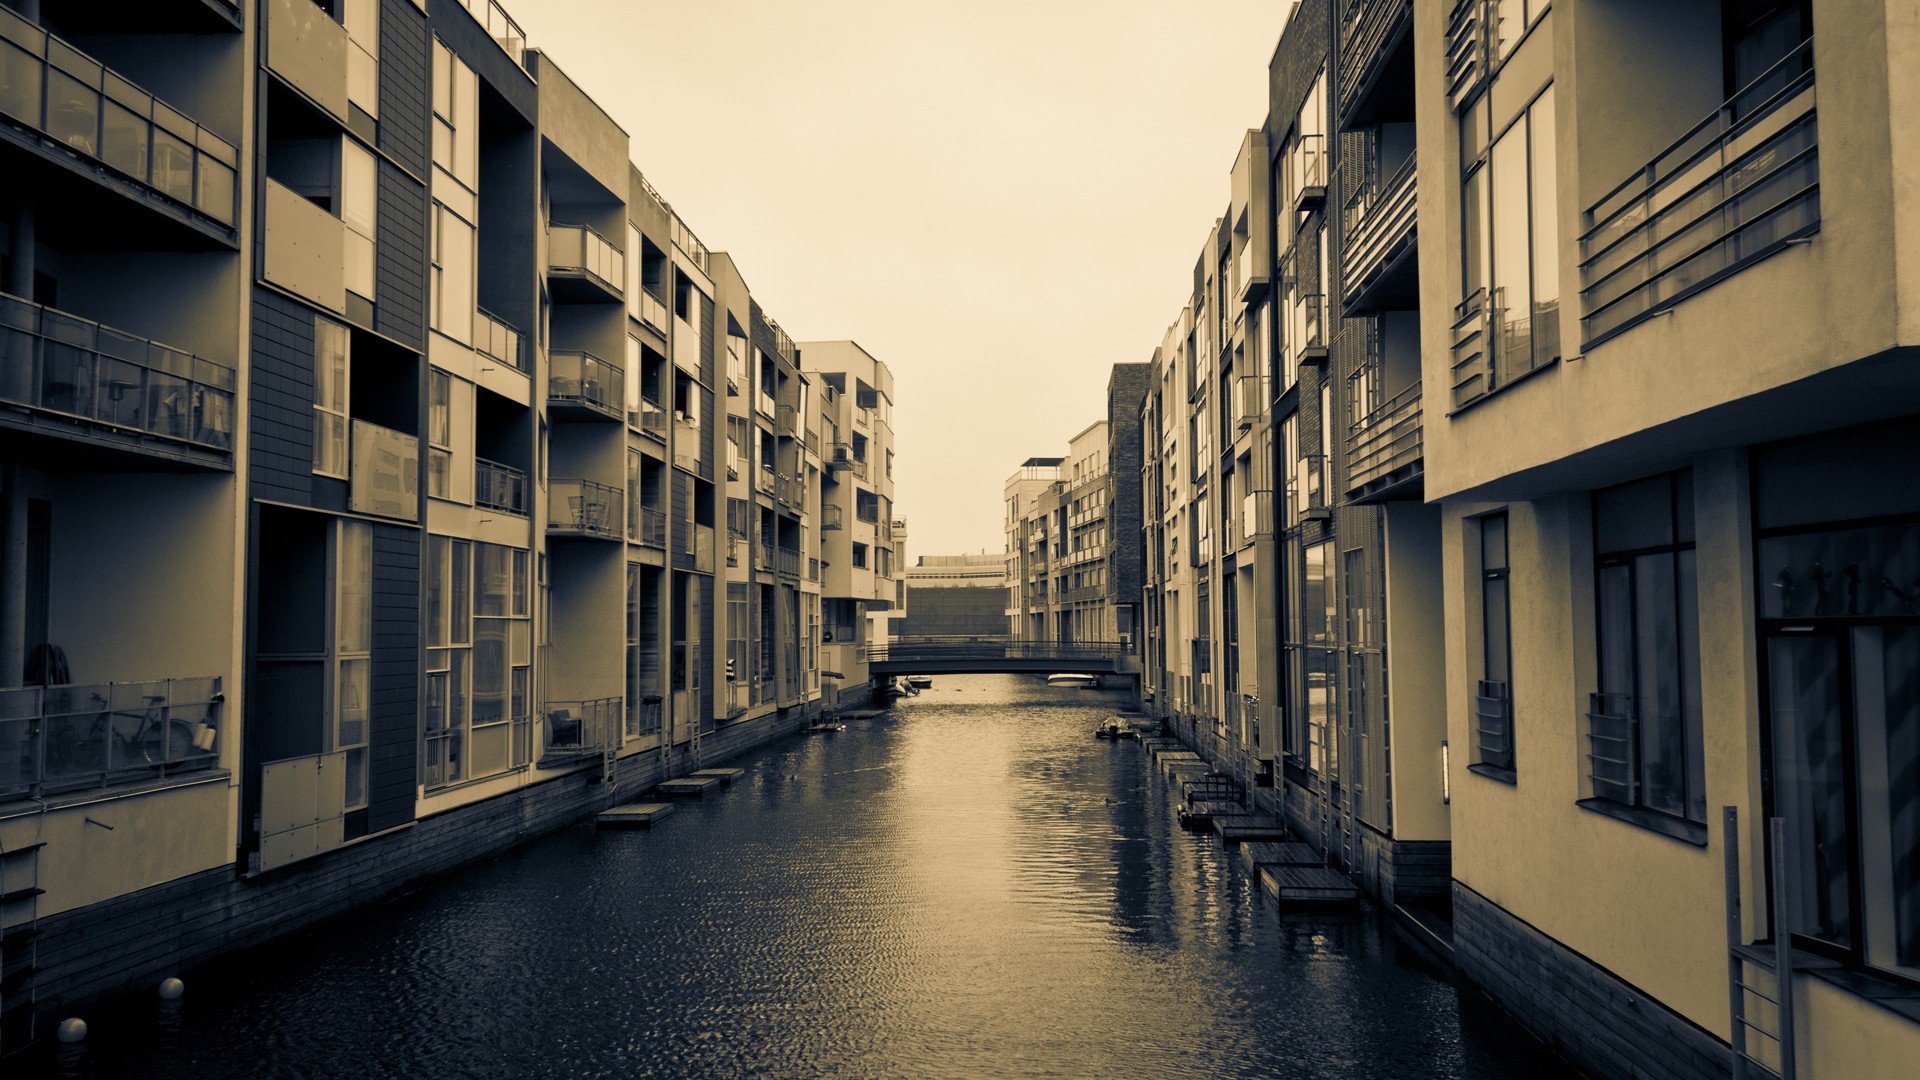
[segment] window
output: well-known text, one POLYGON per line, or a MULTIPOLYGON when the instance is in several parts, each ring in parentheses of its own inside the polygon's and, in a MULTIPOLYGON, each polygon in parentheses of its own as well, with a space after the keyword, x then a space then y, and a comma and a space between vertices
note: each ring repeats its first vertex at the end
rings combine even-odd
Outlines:
POLYGON ((1698 638, 1698 620, 1691 475, 1684 471, 1596 492, 1593 497, 1598 669, 1597 687, 1587 714, 1592 797, 1614 804, 1640 808, 1702 825, 1706 824, 1698 638))
POLYGON ((1463 281, 1468 303, 1482 303, 1488 311, 1492 332, 1482 393, 1491 392, 1559 358, 1559 251, 1553 86, 1549 85, 1527 106, 1508 119, 1504 128, 1488 142, 1493 94, 1482 95, 1462 122, 1463 198, 1463 281))
POLYGON ((866 568, 868 564, 868 545, 855 542, 852 546, 852 566, 858 568, 866 568))
POLYGON ((341 193, 340 216, 347 229, 345 239, 345 285, 349 291, 371 302, 375 295, 375 231, 377 196, 377 166, 373 154, 351 138, 342 138, 341 143, 341 193))
POLYGON ((1511 656, 1508 519, 1504 512, 1477 518, 1481 587, 1481 677, 1475 694, 1475 767, 1511 782, 1515 766, 1510 679, 1511 656))
POLYGON ((368 804, 368 750, 370 719, 372 614, 372 527, 365 522, 343 521, 338 524, 336 551, 334 655, 331 750, 344 754, 345 810, 363 810, 368 804))
POLYGON ((429 788, 490 776, 527 763, 530 757, 531 703, 531 633, 528 552, 502 546, 431 535, 428 544, 425 578, 427 630, 426 689, 422 728, 422 782, 429 788))
POLYGON ((379 0, 338 0, 336 7, 337 16, 347 32, 349 40, 347 51, 347 88, 349 101, 371 117, 378 118, 379 0))
POLYGON ((470 343, 475 320, 476 258, 476 229, 446 205, 436 200, 433 207, 430 244, 430 300, 433 328, 457 341, 470 343))
POLYGON ((344 479, 349 475, 348 435, 350 348, 347 326, 322 318, 315 318, 315 379, 313 468, 315 473, 344 479))
POLYGON ((428 457, 428 496, 445 499, 451 497, 452 379, 447 372, 434 369, 429 372, 428 457))
POLYGON ((471 191, 477 191, 478 107, 477 76, 445 43, 434 41, 433 82, 433 106, 434 122, 432 154, 434 166, 471 191))

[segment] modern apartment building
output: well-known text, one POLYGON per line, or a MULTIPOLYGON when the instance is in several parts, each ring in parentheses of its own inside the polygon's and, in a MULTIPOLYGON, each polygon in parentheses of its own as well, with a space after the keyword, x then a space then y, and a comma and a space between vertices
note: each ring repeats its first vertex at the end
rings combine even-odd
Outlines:
MULTIPOLYGON (((843 397, 813 376, 725 253, 710 252, 629 161, 626 133, 490 0, 200 0, 88 10, 23 0, 0 8, 0 152, 5 168, 0 307, 0 1054, 18 1048, 50 1014, 321 919, 429 874, 557 827, 652 784, 801 726, 821 709, 826 461, 846 430, 876 475, 839 509, 867 534, 867 575, 833 582, 843 614, 894 600, 890 373, 869 358, 843 397)), ((866 691, 863 665, 835 697, 856 702, 866 691)))
POLYGON ((904 572, 904 583, 912 613, 904 618, 895 637, 957 637, 1004 639, 1009 635, 1005 608, 1006 557, 998 553, 983 553, 974 555, 919 556, 904 572))
POLYGON ((823 467, 819 495, 821 582, 821 675, 827 704, 845 706, 864 699, 870 692, 865 651, 886 628, 887 611, 904 602, 903 558, 904 522, 895 516, 892 412, 894 385, 891 369, 852 340, 802 342, 798 351, 805 376, 821 388, 820 456, 823 467))
POLYGON ((1108 421, 1100 419, 1071 438, 1066 458, 1030 458, 1005 483, 1009 627, 1014 641, 1066 643, 1118 641, 1119 614, 1108 587, 1109 506, 1113 492, 1108 421))

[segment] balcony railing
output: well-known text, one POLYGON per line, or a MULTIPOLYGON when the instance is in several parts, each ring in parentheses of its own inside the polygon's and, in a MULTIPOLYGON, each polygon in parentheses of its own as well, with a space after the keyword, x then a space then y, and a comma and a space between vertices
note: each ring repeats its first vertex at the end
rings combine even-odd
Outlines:
POLYGON ((1477 683, 1473 707, 1476 741, 1477 763, 1498 770, 1510 772, 1514 769, 1514 752, 1510 692, 1508 683, 1483 681, 1477 683))
POLYGON ((1331 512, 1327 502, 1327 474, 1326 463, 1322 455, 1301 456, 1288 492, 1291 509, 1290 523, 1297 524, 1303 521, 1328 518, 1331 512))
POLYGON ((806 580, 814 582, 820 581, 821 567, 821 560, 810 556, 807 560, 807 565, 806 580))
POLYGON ((714 528, 708 525, 682 522, 683 527, 677 530, 677 542, 675 546, 676 564, 705 573, 713 573, 716 550, 714 528))
POLYGON ((476 457, 475 470, 475 505, 506 512, 524 515, 527 511, 527 473, 512 467, 476 457))
POLYGON ((781 503, 793 509, 797 510, 803 506, 805 499, 805 482, 799 478, 780 474, 776 480, 775 497, 781 503))
POLYGON ((624 492, 608 485, 581 479, 551 479, 549 483, 548 506, 548 535, 611 539, 622 539, 624 492))
POLYGON ((1235 424, 1238 431, 1250 430, 1268 407, 1266 380, 1264 375, 1241 375, 1236 379, 1235 404, 1235 424))
POLYGON ((1596 797, 1633 805, 1638 801, 1638 725, 1635 721, 1633 700, 1631 695, 1592 693, 1588 715, 1588 770, 1593 792, 1596 797))
POLYGON ((657 403, 643 396, 637 399, 638 407, 629 412, 628 420, 629 424, 643 433, 665 443, 667 436, 667 420, 664 408, 657 403))
POLYGON ((620 420, 624 417, 624 373, 621 369, 587 352, 554 352, 550 354, 548 398, 550 407, 563 415, 620 420))
POLYGON ((698 470, 702 454, 701 441, 701 430, 699 425, 683 419, 676 419, 673 425, 672 455, 675 466, 691 472, 698 470))
POLYGON ((774 548, 763 540, 752 545, 752 566, 754 570, 770 572, 774 570, 776 561, 774 548))
POLYGON ((477 352, 506 366, 524 372, 529 370, 522 336, 518 330, 483 309, 476 308, 473 326, 473 344, 477 352))
POLYGON ((1403 163, 1377 186, 1359 184, 1343 211, 1346 242, 1342 252, 1343 284, 1348 300, 1358 297, 1379 278, 1402 252, 1408 250, 1416 235, 1416 155, 1409 153, 1403 163))
POLYGON ((1587 232, 1580 239, 1584 342, 1589 348, 1817 231, 1820 224, 1818 147, 1812 41, 1808 39, 1586 211, 1587 232))
MULTIPOLYGON (((1327 182, 1327 158, 1324 135, 1309 133, 1296 138, 1287 152, 1284 162, 1284 177, 1286 184, 1286 201, 1282 210, 1291 213, 1303 213, 1316 208, 1324 201, 1327 182)), ((1288 224, 1284 226, 1290 234, 1293 226, 1288 224)))
POLYGON ((643 322, 664 334, 668 332, 668 311, 664 301, 657 297, 643 285, 639 293, 638 305, 640 317, 643 322))
POLYGON ((1446 72, 1450 106, 1457 111, 1474 95, 1487 73, 1492 50, 1489 27, 1496 21, 1491 17, 1489 0, 1456 0, 1449 18, 1447 35, 1446 72))
POLYGON ((662 551, 666 550, 666 518, 664 512, 658 509, 638 505, 637 500, 631 500, 628 526, 630 539, 638 542, 643 546, 662 551))
POLYGON ((630 700, 626 715, 627 724, 626 733, 629 738, 644 738, 658 735, 662 729, 663 696, 656 691, 643 693, 634 700, 630 700))
POLYGON ((771 465, 763 463, 754 470, 754 489, 768 495, 772 495, 776 487, 776 474, 771 465))
POLYGON ((1328 354, 1325 332, 1326 318, 1326 296, 1317 290, 1311 291, 1294 291, 1289 308, 1286 345, 1292 352, 1296 361, 1303 364, 1324 361, 1328 354))
POLYGON ((1347 466, 1347 490, 1354 498, 1377 493, 1421 473, 1423 464, 1422 384, 1416 381, 1371 411, 1353 428, 1348 437, 1347 466))
POLYGON ((545 708, 545 737, 543 758, 593 755, 620 743, 625 699, 617 696, 585 700, 547 702, 545 708))
POLYGON ((850 459, 848 466, 850 472, 857 478, 866 479, 868 474, 868 463, 866 458, 855 456, 850 459))
POLYGON ((101 173, 138 184, 142 193, 194 218, 209 220, 230 236, 238 216, 237 148, 64 41, 4 6, 0 8, 0 112, 28 129, 36 142, 58 152, 77 155, 101 173))
POLYGON ((152 437, 227 454, 232 450, 236 372, 229 366, 0 292, 0 401, 48 414, 90 422, 140 438, 152 437))
POLYGON ((223 682, 218 676, 134 682, 59 685, 0 690, 0 802, 157 779, 216 766, 223 682))
POLYGON ((775 568, 777 573, 782 576, 796 579, 800 577, 801 559, 800 550, 786 547, 781 547, 775 550, 775 568))
POLYGON ((775 431, 777 435, 784 437, 797 437, 799 432, 798 423, 798 410, 791 405, 777 405, 775 424, 775 431))
POLYGON ((492 0, 458 0, 473 16, 502 50, 519 66, 523 66, 526 40, 524 33, 500 5, 492 0))
POLYGON ((593 285, 608 298, 618 300, 622 298, 625 275, 625 256, 614 244, 588 225, 570 225, 555 223, 549 228, 549 271, 555 275, 576 276, 593 285))
POLYGON ((820 522, 822 531, 839 530, 843 528, 843 507, 836 505, 828 504, 821 508, 820 522))
POLYGON ((854 459, 851 444, 843 442, 837 442, 831 445, 831 454, 827 465, 831 469, 849 469, 854 459))
POLYGON ((1344 0, 1341 6, 1341 43, 1338 79, 1338 114, 1344 117, 1349 116, 1387 60, 1388 47, 1400 29, 1410 21, 1413 5, 1412 0, 1344 0))
POLYGON ((1256 489, 1248 492, 1243 498, 1238 523, 1238 547, 1244 547, 1263 537, 1270 538, 1274 537, 1274 525, 1272 513, 1272 492, 1267 489, 1256 489))

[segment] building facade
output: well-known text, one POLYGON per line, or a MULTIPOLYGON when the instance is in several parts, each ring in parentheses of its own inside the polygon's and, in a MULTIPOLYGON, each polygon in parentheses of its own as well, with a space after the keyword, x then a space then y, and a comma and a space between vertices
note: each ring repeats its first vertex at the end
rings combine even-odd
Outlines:
POLYGON ((1064 643, 1117 643, 1124 628, 1130 639, 1135 605, 1119 602, 1110 586, 1114 475, 1108 465, 1111 450, 1109 421, 1099 420, 1072 437, 1065 458, 1029 458, 1004 485, 1007 538, 1007 608, 1012 641, 1064 643))
MULTIPOLYGON (((0 152, 6 163, 0 402, 0 1053, 21 1047, 52 1014, 290 930, 531 836, 803 724, 822 709, 824 620, 898 598, 890 551, 859 581, 833 580, 828 505, 880 535, 892 533, 891 375, 875 361, 845 398, 800 368, 798 348, 754 298, 732 257, 709 251, 629 160, 626 133, 490 0, 215 0, 70 11, 28 0, 0 7, 0 152), (867 498, 832 501, 829 463, 844 430, 871 444, 885 527, 874 527, 867 498)), ((826 706, 864 700, 864 666, 846 665, 826 706)))
POLYGON ((1008 635, 1008 622, 1005 609, 1006 556, 984 553, 976 555, 921 556, 903 572, 911 612, 905 616, 894 637, 1005 639, 1008 635))

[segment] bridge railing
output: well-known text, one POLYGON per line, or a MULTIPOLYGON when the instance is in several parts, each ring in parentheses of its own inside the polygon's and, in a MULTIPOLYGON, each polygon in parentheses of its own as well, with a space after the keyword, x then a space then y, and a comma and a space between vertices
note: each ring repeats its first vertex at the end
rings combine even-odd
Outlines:
POLYGON ((1130 649, 1127 643, 1116 641, 1053 642, 1013 640, 1002 638, 959 636, 922 636, 898 639, 885 644, 866 646, 863 656, 867 663, 913 661, 1003 660, 1053 661, 1058 660, 1085 660, 1111 664, 1130 649))

